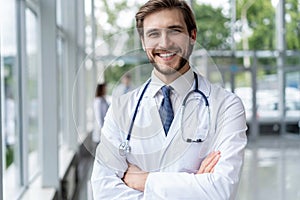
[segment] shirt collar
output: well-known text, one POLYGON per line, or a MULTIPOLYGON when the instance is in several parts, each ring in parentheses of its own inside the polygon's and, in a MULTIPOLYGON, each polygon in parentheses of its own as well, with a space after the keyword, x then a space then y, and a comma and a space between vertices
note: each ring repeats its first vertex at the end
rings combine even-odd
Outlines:
MULTIPOLYGON (((193 70, 190 68, 187 72, 180 76, 170 84, 168 84, 172 87, 176 94, 177 94, 180 96, 184 96, 191 88, 193 84, 194 78, 193 74, 193 70)), ((165 85, 165 83, 158 78, 155 74, 153 70, 151 76, 151 81, 149 89, 149 95, 152 97, 154 97, 161 88, 161 87, 165 85)))
POLYGON ((190 90, 193 84, 194 80, 193 70, 190 68, 188 71, 179 77, 170 84, 170 86, 174 89, 175 93, 179 95, 180 96, 185 96, 190 90))

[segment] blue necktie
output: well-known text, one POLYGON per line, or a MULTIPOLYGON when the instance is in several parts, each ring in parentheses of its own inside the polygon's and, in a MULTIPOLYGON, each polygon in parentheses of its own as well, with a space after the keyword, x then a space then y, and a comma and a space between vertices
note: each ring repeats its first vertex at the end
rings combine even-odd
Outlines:
POLYGON ((174 116, 174 115, 171 102, 170 95, 170 88, 167 86, 163 86, 161 89, 163 94, 163 98, 161 106, 159 110, 160 115, 162 122, 165 133, 167 135, 168 132, 171 124, 173 120, 174 116))

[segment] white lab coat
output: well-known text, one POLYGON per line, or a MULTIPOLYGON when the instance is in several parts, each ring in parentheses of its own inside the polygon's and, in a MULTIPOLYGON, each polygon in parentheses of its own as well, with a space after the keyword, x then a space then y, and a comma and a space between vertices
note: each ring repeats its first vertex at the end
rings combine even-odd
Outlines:
POLYGON ((95 200, 106 199, 137 199, 152 200, 164 199, 181 200, 185 199, 218 200, 228 200, 234 199, 236 194, 243 162, 244 150, 247 142, 245 112, 240 99, 235 95, 219 87, 208 82, 205 78, 198 76, 200 90, 207 96, 210 105, 211 119, 210 130, 204 142, 190 144, 182 140, 180 129, 180 112, 176 113, 167 137, 163 131, 155 99, 146 91, 138 111, 130 142, 131 153, 125 157, 119 155, 119 146, 126 138, 132 116, 141 92, 144 86, 118 99, 113 100, 112 104, 108 111, 102 131, 101 142, 97 149, 91 181, 95 200), (127 168, 127 162, 134 164, 143 170, 150 172, 145 185, 144 193, 127 187, 121 179, 127 168), (203 159, 211 152, 217 150, 221 151, 221 157, 215 168, 214 173, 196 174, 203 159))

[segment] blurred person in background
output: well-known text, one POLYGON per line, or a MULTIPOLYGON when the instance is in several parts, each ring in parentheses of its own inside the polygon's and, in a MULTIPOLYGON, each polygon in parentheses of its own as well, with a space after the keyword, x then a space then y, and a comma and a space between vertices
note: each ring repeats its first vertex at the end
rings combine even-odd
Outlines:
POLYGON ((100 141, 101 129, 103 125, 104 121, 104 118, 108 109, 109 105, 106 99, 106 83, 102 83, 97 85, 95 94, 94 105, 95 122, 93 134, 92 138, 95 143, 99 143, 100 141))
POLYGON ((132 79, 131 74, 129 73, 125 73, 121 78, 121 82, 113 91, 113 97, 118 97, 124 94, 125 94, 130 91, 133 90, 133 86, 131 85, 132 79))

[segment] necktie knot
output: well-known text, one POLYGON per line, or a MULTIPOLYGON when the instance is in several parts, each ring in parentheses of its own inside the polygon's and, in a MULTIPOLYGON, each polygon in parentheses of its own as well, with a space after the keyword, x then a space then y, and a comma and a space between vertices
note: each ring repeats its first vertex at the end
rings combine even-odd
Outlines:
POLYGON ((166 98, 170 98, 170 91, 171 91, 169 86, 164 86, 161 88, 163 95, 163 97, 166 98))
POLYGON ((170 91, 171 91, 170 87, 166 86, 163 86, 161 89, 164 98, 163 98, 161 106, 159 110, 159 111, 163 125, 165 133, 167 134, 168 132, 174 117, 174 113, 172 107, 170 96, 170 91))

